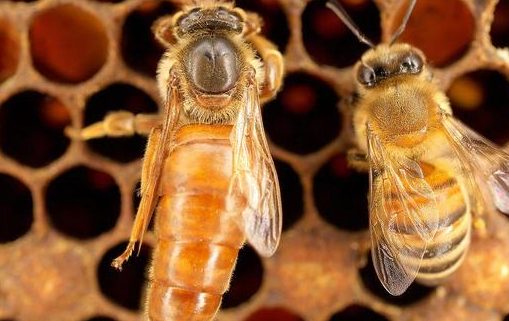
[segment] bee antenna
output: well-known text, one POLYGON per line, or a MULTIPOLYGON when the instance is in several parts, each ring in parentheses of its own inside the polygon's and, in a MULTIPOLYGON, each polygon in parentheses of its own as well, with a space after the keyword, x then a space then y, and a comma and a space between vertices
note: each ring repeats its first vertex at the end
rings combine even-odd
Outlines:
POLYGON ((374 46, 373 42, 368 39, 360 30, 360 29, 352 20, 338 0, 331 0, 327 2, 326 6, 334 12, 341 20, 354 34, 358 38, 360 42, 367 44, 371 48, 375 47, 374 46))
POLYGON ((392 45, 399 37, 402 34, 406 27, 414 8, 417 1, 418 0, 410 0, 409 3, 407 10, 400 25, 396 31, 394 33, 391 38, 390 45, 392 45))

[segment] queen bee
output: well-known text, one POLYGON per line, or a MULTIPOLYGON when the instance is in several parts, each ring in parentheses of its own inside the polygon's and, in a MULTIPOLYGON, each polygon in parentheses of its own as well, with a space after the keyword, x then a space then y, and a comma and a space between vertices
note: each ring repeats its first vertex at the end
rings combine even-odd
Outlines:
POLYGON ((150 321, 211 321, 219 308, 222 296, 227 290, 239 250, 246 240, 263 256, 271 256, 277 248, 281 232, 281 207, 279 187, 275 169, 264 133, 260 109, 260 101, 272 98, 280 87, 283 73, 282 56, 271 43, 259 35, 261 21, 257 15, 245 12, 231 4, 215 1, 203 1, 198 5, 187 7, 172 16, 164 17, 157 21, 154 27, 155 36, 167 49, 159 64, 157 80, 164 107, 160 116, 136 115, 123 111, 115 112, 107 116, 104 121, 92 125, 75 134, 82 140, 105 136, 125 136, 137 133, 149 136, 143 162, 141 180, 141 200, 127 248, 111 265, 119 269, 130 256, 137 242, 141 243, 152 214, 157 207, 155 223, 156 244, 151 265, 145 310, 150 321))
POLYGON ((434 80, 422 52, 411 45, 394 43, 403 31, 417 0, 411 0, 402 23, 388 44, 373 45, 360 31, 337 1, 331 1, 327 4, 356 35, 360 40, 371 47, 361 58, 354 67, 356 78, 356 97, 353 103, 353 123, 358 149, 350 151, 349 158, 352 165, 361 169, 368 169, 370 180, 369 203, 369 222, 372 245, 371 252, 376 273, 386 290, 393 295, 402 295, 414 280, 429 285, 437 285, 458 269, 465 256, 470 243, 473 218, 482 226, 483 198, 479 187, 488 186, 495 205, 502 212, 509 213, 509 155, 496 147, 453 117, 449 102, 434 80))

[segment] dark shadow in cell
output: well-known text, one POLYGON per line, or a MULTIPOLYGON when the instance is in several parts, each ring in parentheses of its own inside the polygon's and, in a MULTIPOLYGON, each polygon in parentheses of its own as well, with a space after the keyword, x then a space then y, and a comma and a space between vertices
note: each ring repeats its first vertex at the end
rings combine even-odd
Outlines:
MULTIPOLYGON (((103 120, 108 113, 118 110, 124 110, 129 111, 135 114, 142 113, 153 113, 157 112, 157 105, 155 101, 143 91, 131 85, 121 83, 117 83, 111 85, 95 94, 87 101, 85 113, 85 126, 103 120)), ((95 139, 87 141, 88 146, 97 153, 119 162, 126 163, 141 158, 144 152, 146 144, 146 137, 137 135, 130 137, 124 137, 112 138, 110 137, 95 139)))
POLYGON ((314 179, 314 194, 315 204, 321 216, 329 223, 343 230, 356 231, 367 229, 369 221, 367 196, 369 183, 367 174, 360 173, 348 167, 348 163, 344 154, 339 154, 330 159, 317 173, 314 179))
POLYGON ((97 236, 112 229, 115 225, 120 213, 120 192, 116 183, 112 177, 106 173, 88 168, 83 166, 79 166, 68 170, 60 175, 50 182, 46 192, 46 204, 50 221, 55 228, 62 233, 69 236, 81 239, 89 239, 97 236))
POLYGON ((505 316, 503 320, 504 321, 509 321, 509 314, 505 316))
POLYGON ((98 316, 85 320, 88 321, 115 321, 115 319, 109 317, 103 316, 98 316))
POLYGON ((341 116, 337 110, 338 97, 332 88, 322 81, 307 74, 301 73, 287 75, 283 89, 276 99, 263 107, 263 119, 267 134, 273 142, 287 150, 300 154, 307 154, 319 150, 337 137, 341 129, 341 116))
POLYGON ((50 80, 66 83, 78 83, 89 79, 97 73, 105 63, 108 55, 108 41, 106 30, 99 19, 90 13, 72 4, 62 4, 37 13, 30 27, 30 48, 34 65, 39 72, 50 80))
POLYGON ((407 306, 422 300, 429 296, 434 292, 435 288, 422 285, 415 282, 411 284, 409 288, 401 296, 393 296, 384 288, 379 279, 374 268, 372 258, 370 253, 368 253, 368 260, 367 265, 359 270, 359 273, 363 284, 369 291, 386 302, 400 306, 407 306))
POLYGON ((121 306, 134 311, 141 308, 142 297, 146 280, 147 266, 149 262, 150 254, 150 247, 143 245, 138 256, 136 254, 123 264, 122 271, 118 271, 111 267, 111 262, 125 250, 127 242, 123 242, 107 251, 102 258, 99 264, 97 272, 100 290, 108 299, 121 306))
POLYGON ((20 50, 19 37, 17 34, 17 32, 9 22, 0 19, 0 84, 7 79, 13 75, 16 71, 18 66, 19 60, 20 50))
MULTIPOLYGON (((350 31, 332 11, 325 6, 327 0, 320 0, 316 1, 310 1, 305 10, 302 17, 302 31, 304 44, 306 49, 316 63, 339 67, 345 67, 354 64, 369 47, 359 41, 357 37, 350 31)), ((357 24, 362 32, 375 44, 379 43, 381 33, 379 11, 373 1, 341 1, 352 20, 357 24)))
POLYGON ((490 34, 491 40, 493 45, 500 48, 509 46, 509 2, 505 1, 499 1, 496 7, 494 15, 494 19, 491 25, 490 34))
POLYGON ((50 163, 60 157, 66 150, 69 144, 69 139, 64 135, 63 131, 66 126, 70 124, 70 116, 66 107, 58 99, 33 91, 26 91, 17 94, 11 97, 0 106, 0 147, 4 153, 21 163, 33 167, 42 167, 50 163))
POLYGON ((453 83, 447 93, 450 99, 454 115, 474 130, 496 143, 501 145, 509 142, 509 127, 506 122, 509 118, 509 83, 506 77, 502 74, 493 70, 478 70, 459 77, 453 83))
POLYGON ((275 164, 278 176, 282 201, 283 226, 283 230, 286 230, 292 227, 303 215, 303 195, 302 186, 298 175, 291 166, 281 161, 275 160, 275 164))
POLYGON ((304 321, 304 319, 292 312, 287 309, 280 307, 262 307, 254 312, 243 321, 304 321))
POLYGON ((263 278, 263 272, 264 274, 262 263, 258 255, 250 246, 246 245, 240 250, 236 266, 234 270, 232 279, 229 290, 224 294, 221 307, 224 308, 222 309, 235 307, 249 300, 260 288, 263 278))
POLYGON ((239 7, 248 11, 255 12, 261 16, 263 23, 261 33, 270 40, 275 43, 280 51, 284 51, 288 42, 290 34, 287 18, 282 8, 277 0, 261 0, 257 1, 247 0, 239 0, 234 3, 239 7))
MULTIPOLYGON (((414 10, 405 30, 397 42, 407 42, 417 47, 423 51, 431 65, 439 67, 448 65, 459 59, 467 52, 474 37, 475 28, 476 24, 474 16, 464 1, 458 0, 443 1, 427 0, 421 0, 416 3, 414 10)), ((406 2, 401 2, 405 5, 401 5, 390 29, 395 31, 399 26, 402 18, 406 11, 406 2)))
POLYGON ((156 19, 162 16, 174 13, 177 9, 170 2, 150 0, 144 2, 132 12, 130 13, 125 22, 122 30, 121 49, 123 58, 129 67, 150 77, 155 77, 158 62, 164 51, 164 49, 155 39, 151 29, 153 24, 156 19))
POLYGON ((4 243, 13 241, 24 235, 30 230, 33 220, 33 203, 30 190, 21 182, 15 178, 5 174, 0 174, 0 202, 1 206, 0 215, 0 243, 4 243))
POLYGON ((341 311, 334 314, 328 321, 363 321, 367 320, 372 321, 388 321, 388 318, 368 308, 360 305, 354 304, 350 305, 341 311))

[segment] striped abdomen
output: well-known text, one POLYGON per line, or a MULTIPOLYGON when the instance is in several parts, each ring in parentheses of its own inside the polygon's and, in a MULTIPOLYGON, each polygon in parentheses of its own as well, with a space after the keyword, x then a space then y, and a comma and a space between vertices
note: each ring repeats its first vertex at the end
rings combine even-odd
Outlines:
POLYGON ((244 242, 244 237, 235 220, 236 213, 227 213, 225 209, 225 200, 232 171, 232 149, 229 142, 231 126, 189 125, 180 129, 176 135, 176 143, 165 163, 161 184, 161 197, 158 208, 155 226, 157 241, 153 256, 149 284, 146 310, 151 321, 207 321, 212 320, 220 306, 222 295, 227 290, 239 250, 244 242))

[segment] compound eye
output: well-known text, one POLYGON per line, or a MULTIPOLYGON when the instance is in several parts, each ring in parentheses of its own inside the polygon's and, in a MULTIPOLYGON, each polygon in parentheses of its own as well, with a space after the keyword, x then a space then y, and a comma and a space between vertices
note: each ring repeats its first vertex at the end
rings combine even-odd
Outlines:
POLYGON ((419 73, 422 69, 423 63, 423 59, 416 53, 412 52, 405 56, 402 60, 402 61, 400 65, 400 71, 403 73, 410 73, 415 74, 419 73))
POLYGON ((370 87, 374 85, 376 81, 376 75, 374 69, 368 66, 364 65, 363 65, 359 68, 357 78, 360 83, 365 86, 370 87))

